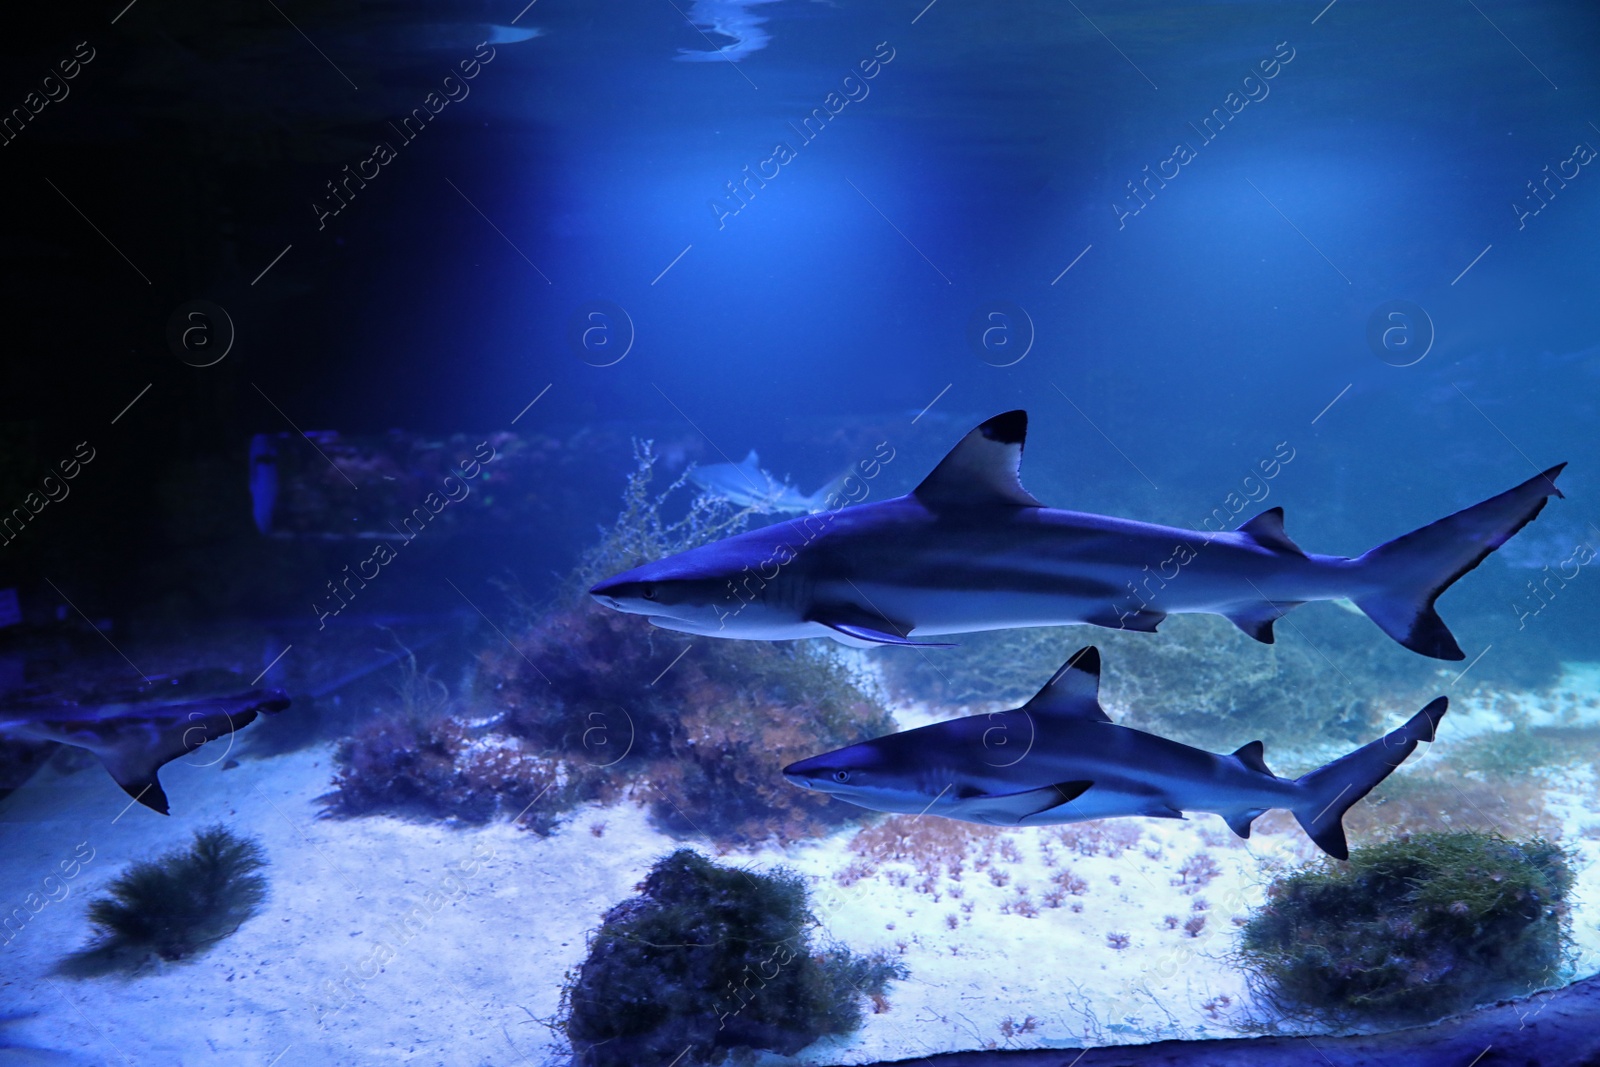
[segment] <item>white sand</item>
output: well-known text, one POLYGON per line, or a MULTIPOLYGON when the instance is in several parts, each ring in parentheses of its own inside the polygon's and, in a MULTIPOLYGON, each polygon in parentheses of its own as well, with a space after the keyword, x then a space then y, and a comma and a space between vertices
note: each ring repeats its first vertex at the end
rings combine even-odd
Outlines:
MULTIPOLYGON (((546 840, 503 823, 464 829, 384 817, 319 820, 316 798, 329 788, 331 752, 321 748, 221 769, 173 763, 162 775, 176 814, 168 819, 133 805, 97 767, 64 777, 48 770, 0 805, 0 909, 23 908, 31 917, 0 953, 0 1014, 33 1014, 0 1029, 0 1042, 70 1051, 74 1064, 545 1064, 560 1058, 551 1029, 564 976, 586 954, 585 935, 676 842, 652 829, 636 805, 580 809, 546 840), (84 903, 129 863, 187 843, 195 829, 218 820, 261 839, 270 858, 271 898, 264 911, 197 961, 166 965, 132 978, 50 978, 51 967, 88 937, 84 903), (83 841, 95 853, 59 900, 28 913, 28 900, 83 841)), ((836 877, 856 860, 853 827, 826 839, 720 857, 759 867, 782 861, 810 877, 825 933, 857 949, 897 951, 910 972, 857 1034, 807 1048, 800 1063, 861 1062, 962 1048, 1113 1043, 1232 1034, 1257 1008, 1228 958, 1239 919, 1262 900, 1264 884, 1284 865, 1312 857, 1315 848, 1289 827, 1237 842, 1218 818, 1142 819, 1100 824, 1138 830, 1138 842, 1115 856, 1061 844, 1058 830, 974 831, 960 880, 942 873, 928 885, 909 863, 886 863, 847 886, 836 877), (1173 884, 1184 860, 1203 851, 1220 871, 1204 888, 1173 884), (1086 886, 1045 907, 1055 874, 1068 867, 1086 886), (1206 920, 1194 937, 1181 925, 1199 914, 1206 920)), ((1587 766, 1548 775, 1547 807, 1580 857, 1573 923, 1581 972, 1600 962, 1600 828, 1594 771, 1587 766)), ((1536 723, 1600 722, 1594 699, 1600 667, 1571 670, 1559 691, 1541 701, 1516 701, 1536 723)), ((1454 737, 1505 727, 1508 697, 1459 700, 1446 727, 1454 737)), ((1430 757, 1447 756, 1448 735, 1430 757)))

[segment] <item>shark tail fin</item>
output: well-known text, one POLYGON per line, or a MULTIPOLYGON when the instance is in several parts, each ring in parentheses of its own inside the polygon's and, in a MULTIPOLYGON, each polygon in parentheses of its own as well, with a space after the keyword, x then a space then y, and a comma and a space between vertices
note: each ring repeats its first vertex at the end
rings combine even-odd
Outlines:
POLYGON ((1348 859, 1348 849, 1342 819, 1346 812, 1401 765, 1414 751, 1418 743, 1434 741, 1437 727, 1448 707, 1448 698, 1440 697, 1432 701, 1402 726, 1380 738, 1299 778, 1295 783, 1304 790, 1304 797, 1291 811, 1310 838, 1326 853, 1340 860, 1348 859))
POLYGON ((1538 515, 1550 496, 1564 496, 1554 483, 1565 463, 1555 466, 1505 492, 1370 550, 1356 562, 1382 585, 1380 591, 1355 599, 1355 605, 1396 641, 1416 653, 1444 660, 1460 660, 1466 657, 1433 606, 1439 595, 1538 515))

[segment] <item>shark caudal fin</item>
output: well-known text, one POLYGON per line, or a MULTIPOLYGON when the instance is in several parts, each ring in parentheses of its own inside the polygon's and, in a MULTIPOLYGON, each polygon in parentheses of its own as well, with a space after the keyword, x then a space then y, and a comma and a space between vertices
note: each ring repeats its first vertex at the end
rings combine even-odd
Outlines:
POLYGON ((1292 809, 1294 816, 1311 839, 1325 852, 1341 860, 1349 858, 1342 819, 1346 812, 1403 763, 1412 753, 1419 742, 1434 740, 1437 727, 1448 707, 1448 698, 1440 697, 1432 701, 1404 725, 1381 738, 1299 778, 1295 783, 1305 790, 1305 798, 1292 809))
POLYGON ((1563 496, 1554 481, 1565 466, 1563 462, 1507 491, 1366 552, 1357 562, 1381 587, 1380 591, 1355 598, 1354 604, 1395 640, 1416 653, 1444 660, 1460 660, 1466 657, 1434 607, 1437 597, 1539 514, 1549 496, 1563 496))

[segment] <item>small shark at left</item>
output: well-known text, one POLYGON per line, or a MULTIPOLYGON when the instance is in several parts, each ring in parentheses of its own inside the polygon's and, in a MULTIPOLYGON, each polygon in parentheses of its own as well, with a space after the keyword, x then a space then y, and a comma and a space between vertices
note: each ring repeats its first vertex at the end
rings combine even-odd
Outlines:
POLYGON ((1401 765, 1421 742, 1432 742, 1449 700, 1437 697, 1403 725, 1380 738, 1297 779, 1279 778, 1265 764, 1262 741, 1253 741, 1228 754, 1217 754, 1114 723, 1099 704, 1100 656, 1094 646, 1077 651, 1035 697, 1018 709, 958 718, 862 742, 788 765, 782 772, 791 783, 871 810, 943 817, 996 826, 1058 825, 1113 817, 1144 816, 1183 819, 1186 811, 1219 814, 1238 837, 1249 838, 1252 822, 1269 809, 1288 809, 1317 846, 1336 859, 1348 859, 1344 814, 1401 765))
POLYGON ((40 693, 0 710, 0 739, 56 742, 86 750, 96 755, 119 786, 135 800, 158 813, 169 814, 170 804, 156 774, 163 765, 247 726, 261 714, 283 711, 291 700, 281 689, 253 689, 217 693, 216 672, 194 672, 188 675, 160 676, 132 690, 99 698, 65 699, 40 693))
POLYGON ((707 493, 759 514, 809 514, 826 510, 828 498, 843 481, 842 477, 807 495, 788 482, 777 478, 761 468, 758 454, 752 449, 741 463, 724 463, 692 467, 687 476, 690 481, 707 493))

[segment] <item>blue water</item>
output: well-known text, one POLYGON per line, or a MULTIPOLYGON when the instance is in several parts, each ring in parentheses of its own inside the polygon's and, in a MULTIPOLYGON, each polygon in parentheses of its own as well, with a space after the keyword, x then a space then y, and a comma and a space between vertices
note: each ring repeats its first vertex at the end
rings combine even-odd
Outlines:
MULTIPOLYGON (((8 706, 209 667, 296 701, 229 756, 187 760, 166 781, 172 821, 129 803, 81 749, 10 754, 0 824, 5 908, 23 900, 81 837, 102 857, 0 954, 0 1064, 14 1046, 61 1050, 59 1062, 200 1062, 208 1047, 283 1063, 519 1062, 477 1038, 449 1053, 452 1026, 370 989, 368 1029, 278 1023, 307 985, 339 972, 324 946, 366 937, 370 898, 321 906, 319 864, 364 871, 384 908, 489 837, 504 866, 467 899, 519 901, 567 868, 578 902, 565 896, 546 943, 521 944, 540 972, 521 1021, 555 1012, 584 937, 675 840, 714 852, 709 836, 666 832, 611 794, 551 838, 437 820, 328 822, 319 801, 347 736, 398 703, 427 713, 435 682, 477 731, 493 728, 493 657, 573 603, 564 579, 614 520, 640 440, 659 456, 655 492, 690 466, 737 462, 756 449, 760 467, 810 493, 867 456, 891 455, 873 499, 910 490, 973 425, 1023 407, 1030 415, 1022 482, 1048 505, 1193 528, 1284 507, 1288 534, 1311 552, 1353 555, 1563 463, 1562 499, 1463 580, 1440 606, 1472 664, 1438 664, 1405 653, 1328 605, 1307 607, 1283 654, 1337 673, 1361 701, 1455 686, 1462 665, 1475 670, 1486 723, 1589 728, 1600 578, 1572 560, 1600 549, 1600 13, 1591 4, 1467 3, 849 3, 845 0, 167 8, 53 13, 8 48, 13 103, 30 114, 6 128, 12 172, 30 191, 6 227, 14 342, 0 390, 0 505, 28 513, 6 530, 0 559, 0 680, 8 706), (219 948, 204 969, 113 981, 49 979, 48 964, 87 937, 81 903, 121 867, 172 849, 210 820, 263 835, 285 872, 272 909, 251 923, 310 923, 307 941, 250 942, 248 964, 219 948), (475 453, 489 476, 466 475, 466 494, 337 609, 333 585, 475 453), (251 966, 268 969, 271 989, 217 1030, 140 1028, 138 1005, 178 996, 188 1010, 251 966), (591 855, 553 850, 611 820, 619 844, 591 855), (183 332, 203 300, 205 340, 183 332)), ((1233 1034, 1211 1014, 1165 1029, 1129 1008, 1092 1033, 1060 1002, 1013 1044, 1233 1034)), ((978 1045, 870 1028, 807 1062, 864 1062, 978 1045)), ((789 860, 831 886, 850 828, 817 845, 749 844, 736 860, 789 860)), ((1585 779, 1518 779, 1566 805, 1555 833, 1580 841, 1585 779)), ((506 968, 461 979, 487 1018, 511 1028, 506 968)), ((1268 652, 1215 640, 1215 669, 1257 679, 1268 652)), ((847 896, 833 925, 857 938, 885 917, 847 896)), ((949 713, 901 690, 888 708, 903 726, 949 713)), ((961 994, 934 977, 917 1009, 937 1016, 961 994)), ((452 925, 434 948, 455 967, 476 950, 452 925)), ((661 665, 641 652, 607 665, 646 681, 661 665)), ((1080 920, 1101 950, 1116 909, 1080 920)), ((511 904, 531 942, 544 920, 511 904)), ((1123 897, 1157 908, 1131 874, 1123 897)))

